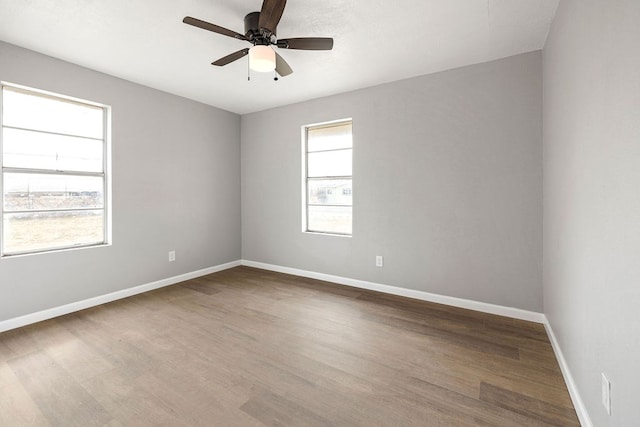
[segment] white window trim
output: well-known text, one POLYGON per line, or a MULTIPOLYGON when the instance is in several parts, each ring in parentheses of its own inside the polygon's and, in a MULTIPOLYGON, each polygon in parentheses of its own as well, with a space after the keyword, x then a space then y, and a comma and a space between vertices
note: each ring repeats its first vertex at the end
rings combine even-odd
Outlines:
MULTIPOLYGON (((308 129, 316 127, 336 125, 347 123, 353 124, 353 117, 339 119, 303 125, 301 128, 301 180, 302 205, 301 203, 302 232, 306 234, 349 238, 353 237, 353 230, 354 204, 351 205, 352 213, 352 232, 348 234, 346 233, 337 233, 318 231, 308 230, 308 188, 307 165, 307 149, 308 129)), ((346 177, 331 177, 333 179, 344 178, 346 177)), ((353 181, 353 172, 349 178, 353 181)), ((353 151, 353 141, 351 148, 353 151)))
POLYGON ((0 81, 0 204, 0 259, 34 255, 46 253, 110 246, 112 242, 112 197, 111 164, 111 106, 70 96, 3 81, 0 81), (98 243, 82 244, 8 253, 4 252, 3 230, 4 222, 4 184, 3 180, 5 171, 24 173, 40 173, 57 175, 90 176, 98 176, 103 178, 103 202, 104 240, 98 243), (58 171, 4 167, 2 162, 3 144, 3 103, 4 99, 3 92, 5 87, 11 88, 53 98, 77 103, 99 108, 103 110, 103 172, 99 173, 76 171, 58 171))

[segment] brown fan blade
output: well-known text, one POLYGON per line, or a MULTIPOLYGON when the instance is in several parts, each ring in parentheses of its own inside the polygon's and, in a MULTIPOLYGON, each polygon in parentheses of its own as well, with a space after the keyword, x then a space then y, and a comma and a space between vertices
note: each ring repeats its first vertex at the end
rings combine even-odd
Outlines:
POLYGON ((333 38, 290 38, 288 39, 279 39, 277 42, 277 46, 280 48, 289 49, 312 50, 331 50, 333 47, 333 38))
POLYGON ((276 52, 276 67, 275 69, 278 74, 283 77, 293 73, 293 71, 287 62, 276 52))
POLYGON ((259 18, 259 27, 267 30, 275 35, 277 26, 281 18, 286 4, 286 0, 264 0, 260 13, 259 18))
POLYGON ((242 40, 247 40, 245 36, 233 31, 208 22, 204 21, 188 16, 183 19, 183 23, 190 25, 210 31, 223 35, 234 38, 242 40))
POLYGON ((213 62, 212 61, 212 65, 221 66, 222 66, 226 65, 243 57, 247 55, 249 51, 249 48, 246 48, 233 53, 232 53, 213 62))

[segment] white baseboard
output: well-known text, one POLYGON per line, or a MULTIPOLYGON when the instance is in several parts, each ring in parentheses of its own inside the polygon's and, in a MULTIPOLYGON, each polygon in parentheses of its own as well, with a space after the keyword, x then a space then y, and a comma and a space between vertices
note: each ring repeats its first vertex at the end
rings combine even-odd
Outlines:
POLYGON ((523 320, 544 324, 546 320, 544 314, 520 309, 453 297, 435 294, 422 291, 381 284, 338 276, 281 266, 246 260, 242 260, 241 265, 252 267, 299 276, 321 280, 338 284, 416 299, 462 308, 508 317, 523 320))
POLYGON ((560 367, 577 415, 582 427, 593 427, 593 424, 588 413, 569 368, 568 364, 563 354, 554 332, 548 320, 545 315, 545 320, 544 325, 560 367))
POLYGON ((171 285, 241 265, 240 260, 231 262, 195 271, 122 290, 49 309, 2 321, 0 321, 0 332, 6 331, 53 318, 70 313, 78 311, 124 298, 171 285))

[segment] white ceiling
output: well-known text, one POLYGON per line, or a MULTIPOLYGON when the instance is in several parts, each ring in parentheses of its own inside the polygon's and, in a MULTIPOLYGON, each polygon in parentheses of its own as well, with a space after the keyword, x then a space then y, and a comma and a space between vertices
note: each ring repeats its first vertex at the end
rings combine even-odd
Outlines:
POLYGON ((280 53, 294 69, 294 73, 275 82, 271 73, 252 73, 251 81, 247 81, 247 57, 224 67, 213 67, 211 61, 250 45, 244 42, 183 24, 182 17, 189 15, 243 33, 243 18, 247 13, 260 10, 262 0, 0 0, 0 40, 135 82, 241 114, 476 63, 487 61, 542 48, 559 0, 323 0, 289 0, 278 28, 279 37, 334 37, 333 51, 299 51, 279 49, 280 53))

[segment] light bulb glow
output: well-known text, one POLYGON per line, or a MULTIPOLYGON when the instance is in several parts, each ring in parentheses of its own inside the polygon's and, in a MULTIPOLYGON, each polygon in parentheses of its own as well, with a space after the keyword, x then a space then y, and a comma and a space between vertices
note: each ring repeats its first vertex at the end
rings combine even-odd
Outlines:
POLYGON ((275 70, 275 51, 271 47, 263 45, 256 45, 249 50, 249 55, 250 67, 253 71, 260 72, 269 72, 275 70))

